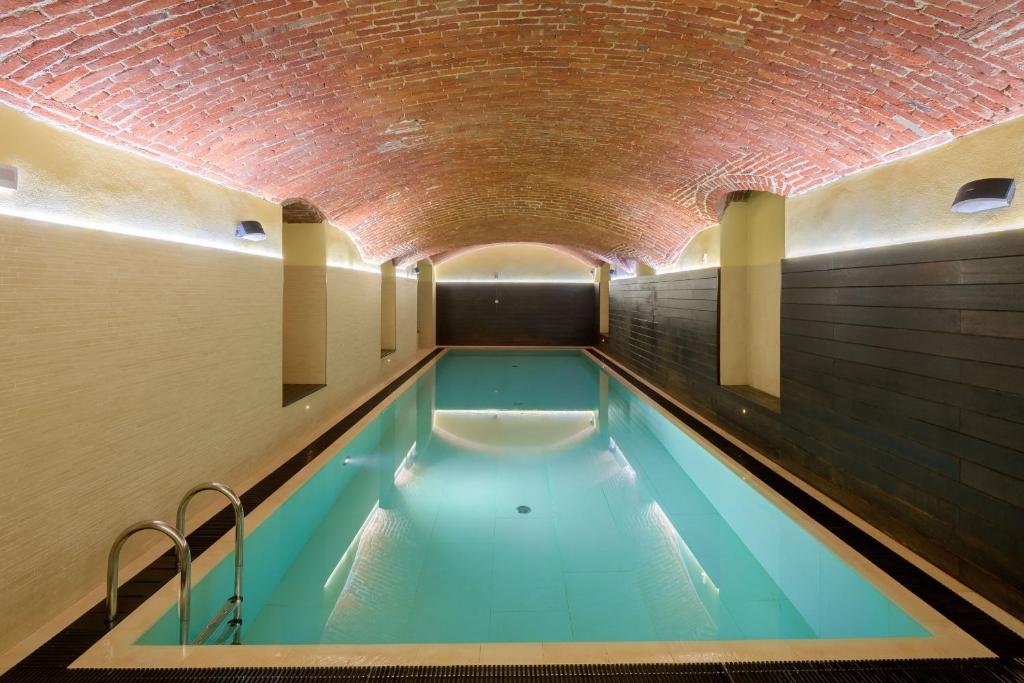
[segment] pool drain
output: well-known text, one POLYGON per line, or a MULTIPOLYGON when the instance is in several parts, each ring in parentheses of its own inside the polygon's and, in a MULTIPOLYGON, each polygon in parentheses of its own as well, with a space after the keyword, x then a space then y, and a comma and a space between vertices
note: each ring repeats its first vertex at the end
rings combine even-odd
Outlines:
POLYGON ((521 505, 516 508, 516 511, 520 514, 527 514, 531 512, 531 508, 525 505, 521 505))

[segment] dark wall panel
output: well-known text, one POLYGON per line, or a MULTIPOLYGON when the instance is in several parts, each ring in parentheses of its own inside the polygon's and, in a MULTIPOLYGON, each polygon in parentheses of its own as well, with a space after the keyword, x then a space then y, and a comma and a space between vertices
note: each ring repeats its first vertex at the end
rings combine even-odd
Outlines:
POLYGON ((538 284, 516 283, 442 283, 437 284, 436 296, 437 340, 438 345, 590 345, 595 342, 597 330, 597 293, 595 285, 586 283, 577 284, 563 283, 538 284))
POLYGON ((686 318, 673 318, 676 308, 665 308, 666 292, 679 291, 681 279, 717 286, 717 271, 697 271, 613 283, 611 290, 612 325, 603 349, 639 373, 751 441, 770 456, 961 579, 1019 614, 1024 613, 1024 230, 1004 233, 785 260, 782 271, 782 412, 775 413, 718 386, 707 362, 711 356, 717 364, 717 326, 698 318, 698 298, 686 299, 686 318))

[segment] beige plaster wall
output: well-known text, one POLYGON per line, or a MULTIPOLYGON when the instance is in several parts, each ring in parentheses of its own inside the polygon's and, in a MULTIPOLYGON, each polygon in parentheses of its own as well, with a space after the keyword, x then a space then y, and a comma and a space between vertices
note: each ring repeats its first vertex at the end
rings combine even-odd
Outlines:
POLYGON ((326 382, 326 313, 327 305, 326 266, 303 266, 285 265, 283 276, 283 360, 282 381, 286 384, 321 384, 326 382))
POLYGON ((380 291, 380 352, 393 352, 396 348, 397 303, 396 294, 396 270, 393 263, 388 262, 380 265, 381 280, 380 291))
POLYGON ((463 253, 435 266, 435 277, 438 282, 492 280, 502 280, 594 282, 594 276, 589 265, 565 253, 543 245, 523 244, 502 244, 484 247, 463 253))
MULTIPOLYGON (((0 518, 0 651, 5 650, 102 582, 109 545, 120 529, 142 518, 172 519, 178 499, 191 484, 211 478, 235 485, 272 460, 293 452, 357 397, 410 361, 416 353, 416 282, 402 278, 397 282, 397 352, 386 360, 379 357, 380 278, 375 266, 361 262, 352 242, 338 229, 327 232, 327 250, 333 261, 326 274, 327 387, 286 408, 281 408, 283 272, 280 207, 49 127, 0 108, 0 163, 13 163, 22 169, 22 191, 0 194, 0 469, 5 475, 0 518), (260 219, 271 239, 254 245, 233 238, 234 223, 242 219, 260 219), (49 217, 50 222, 26 219, 28 215, 49 217)), ((126 564, 156 541, 140 535, 125 547, 126 564)))
POLYGON ((285 266, 325 266, 327 259, 327 243, 329 231, 336 230, 328 224, 324 223, 301 224, 291 223, 282 226, 282 255, 285 266))
POLYGON ((322 223, 309 224, 287 224, 282 227, 283 281, 283 383, 288 384, 321 384, 326 382, 326 245, 329 226, 322 223))
POLYGON ((785 246, 785 199, 768 193, 754 192, 747 201, 731 203, 724 212, 721 224, 720 357, 720 376, 722 385, 748 385, 774 396, 780 395, 781 262, 785 246))
POLYGON ((675 261, 669 266, 658 271, 659 273, 674 272, 720 266, 721 225, 713 225, 695 234, 687 244, 675 261))
POLYGON ((989 177, 1011 177, 1024 182, 1024 117, 986 129, 930 151, 866 171, 787 200, 786 209, 786 253, 789 257, 1024 227, 1024 197, 1018 196, 1010 208, 975 214, 956 214, 949 208, 958 188, 971 180, 989 177))
POLYGON ((20 172, 20 188, 15 192, 0 190, 0 214, 64 225, 119 232, 279 258, 281 253, 281 208, 248 194, 230 190, 134 154, 118 150, 32 119, 24 114, 0 105, 0 163, 17 166, 20 172), (234 237, 234 227, 240 220, 259 220, 269 237, 264 242, 248 242, 234 237))
POLYGON ((720 342, 720 382, 724 385, 745 385, 748 380, 748 357, 747 348, 749 343, 747 307, 747 244, 749 240, 748 202, 732 202, 724 211, 721 221, 721 252, 719 318, 720 342))
POLYGON ((749 238, 747 262, 747 309, 748 313, 747 384, 774 396, 780 396, 781 352, 780 322, 781 318, 781 260, 784 256, 785 244, 785 199, 768 193, 753 193, 748 203, 749 238))
POLYGON ((605 263, 600 266, 595 275, 598 286, 599 316, 599 334, 606 335, 609 333, 610 297, 610 282, 611 278, 610 271, 611 269, 609 264, 605 263))

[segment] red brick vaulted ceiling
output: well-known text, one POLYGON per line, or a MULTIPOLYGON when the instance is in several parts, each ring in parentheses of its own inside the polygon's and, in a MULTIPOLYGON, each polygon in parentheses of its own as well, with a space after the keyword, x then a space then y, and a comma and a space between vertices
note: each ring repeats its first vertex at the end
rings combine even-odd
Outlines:
POLYGON ((755 188, 790 195, 1015 116, 1024 102, 1024 0, 882 0, 518 2, 332 2, 325 0, 103 0, 0 0, 0 100, 67 127, 128 147, 213 179, 276 200, 304 197, 351 234, 369 259, 402 261, 481 243, 513 241, 557 243, 617 262, 634 257, 656 266, 670 261, 695 231, 716 221, 716 211, 726 191, 755 188))

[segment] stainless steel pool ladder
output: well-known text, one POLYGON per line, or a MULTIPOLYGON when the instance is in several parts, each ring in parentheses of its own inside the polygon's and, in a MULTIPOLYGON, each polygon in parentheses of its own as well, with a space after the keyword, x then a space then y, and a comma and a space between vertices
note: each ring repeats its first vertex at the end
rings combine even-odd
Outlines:
POLYGON ((244 509, 238 496, 227 486, 216 482, 207 482, 195 486, 186 493, 179 504, 177 511, 177 531, 183 538, 185 534, 185 522, 187 507, 193 497, 200 492, 207 491, 219 492, 229 500, 233 509, 235 525, 235 557, 234 592, 200 632, 192 644, 223 643, 230 639, 233 644, 240 644, 243 594, 242 589, 244 533, 244 509))
POLYGON ((188 504, 197 493, 208 490, 222 493, 231 503, 235 518, 235 566, 234 593, 196 637, 192 644, 203 644, 211 641, 212 636, 218 635, 212 642, 223 643, 230 637, 233 643, 239 644, 242 619, 242 584, 244 529, 244 509, 238 496, 227 486, 213 482, 198 485, 189 490, 179 504, 177 514, 177 528, 157 519, 139 522, 128 527, 118 535, 111 548, 108 558, 107 585, 107 623, 111 625, 116 621, 117 609, 119 556, 124 543, 133 535, 144 530, 155 530, 165 534, 172 540, 176 553, 179 577, 178 615, 179 619, 179 644, 188 644, 191 595, 191 553, 185 537, 185 517, 188 504), (227 621, 227 628, 221 629, 227 616, 232 614, 233 618, 227 621))
POLYGON ((119 556, 124 543, 133 535, 144 530, 154 530, 162 532, 170 538, 174 544, 176 552, 180 579, 178 607, 179 619, 179 644, 187 644, 189 627, 191 588, 191 555, 187 542, 182 534, 165 522, 157 520, 149 520, 133 524, 120 533, 111 548, 108 558, 107 585, 107 622, 110 626, 116 621, 118 590, 118 578, 119 556))

